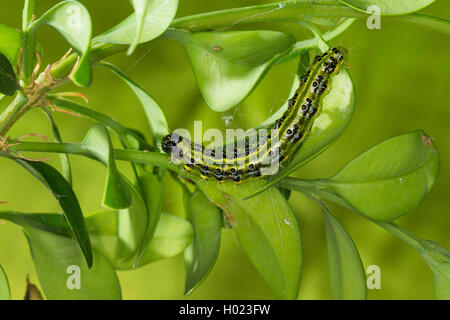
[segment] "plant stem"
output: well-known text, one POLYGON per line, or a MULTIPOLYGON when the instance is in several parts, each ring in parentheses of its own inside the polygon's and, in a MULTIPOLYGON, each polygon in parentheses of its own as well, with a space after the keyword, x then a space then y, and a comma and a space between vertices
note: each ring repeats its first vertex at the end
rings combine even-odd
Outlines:
MULTIPOLYGON (((179 174, 182 173, 179 167, 170 161, 170 155, 158 152, 151 152, 132 150, 114 149, 114 156, 116 160, 119 160, 156 166, 171 170, 179 174)), ((16 152, 32 152, 55 153, 64 153, 84 156, 96 160, 89 151, 85 149, 82 143, 46 143, 24 142, 18 145, 9 147, 8 151, 13 153, 16 152)))
POLYGON ((407 243, 413 247, 421 254, 425 253, 426 250, 418 237, 406 230, 400 226, 392 222, 383 222, 370 219, 373 222, 397 237, 403 241, 407 243))
POLYGON ((20 91, 11 103, 0 115, 0 137, 5 135, 9 129, 26 110, 25 106, 27 105, 28 100, 20 91))
POLYGON ((35 13, 36 4, 36 0, 25 0, 24 5, 22 16, 22 31, 24 31, 28 30, 28 26, 32 20, 35 13))
POLYGON ((251 23, 284 21, 289 22, 296 22, 300 20, 306 20, 305 17, 351 17, 356 18, 367 17, 367 15, 341 4, 335 0, 297 0, 266 4, 204 13, 175 19, 171 25, 171 27, 179 28, 191 31, 197 31, 224 28, 228 28, 239 25, 251 23))

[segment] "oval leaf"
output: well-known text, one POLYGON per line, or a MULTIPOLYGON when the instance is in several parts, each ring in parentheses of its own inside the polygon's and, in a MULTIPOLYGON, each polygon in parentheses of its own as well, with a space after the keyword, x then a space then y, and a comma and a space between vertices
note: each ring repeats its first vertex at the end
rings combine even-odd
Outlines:
POLYGON ((136 167, 139 189, 146 206, 147 218, 145 233, 137 256, 135 264, 137 265, 143 257, 152 239, 160 218, 163 195, 163 186, 161 181, 157 175, 149 172, 142 166, 137 165, 136 167))
POLYGON ((128 208, 116 211, 102 211, 94 213, 86 217, 86 221, 92 240, 93 246, 103 254, 112 264, 117 269, 130 269, 135 261, 137 252, 140 248, 146 231, 147 221, 147 214, 146 207, 142 198, 135 188, 125 179, 132 196, 132 203, 128 208))
MULTIPOLYGON (((62 172, 64 177, 69 184, 72 185, 72 176, 70 160, 68 154, 63 153, 58 156, 60 156, 60 160, 62 172)), ((57 126, 51 113, 44 109, 44 111, 48 118, 50 122, 52 128, 53 134, 55 141, 59 143, 63 143, 58 126, 57 126)))
MULTIPOLYGON (((178 0, 147 0, 148 4, 146 6, 144 21, 142 28, 139 35, 138 22, 140 20, 136 13, 131 15, 123 21, 106 32, 93 39, 96 42, 102 42, 120 44, 131 44, 136 41, 136 38, 139 37, 137 43, 142 43, 150 41, 158 37, 168 28, 176 13, 178 5, 178 0)), ((133 0, 134 4, 139 1, 133 0)), ((136 4, 135 7, 136 12, 136 4)))
POLYGON ((139 262, 135 265, 135 259, 128 259, 128 261, 120 262, 120 257, 117 253, 119 247, 122 246, 119 234, 119 215, 124 212, 108 211, 103 211, 91 214, 86 218, 89 230, 91 234, 93 246, 102 253, 113 264, 116 269, 123 270, 127 270, 134 267, 140 267, 158 260, 175 256, 181 253, 187 247, 191 244, 193 232, 190 224, 185 220, 172 215, 162 213, 152 239, 139 262))
POLYGON ((11 299, 9 283, 5 272, 4 271, 1 265, 0 266, 0 300, 9 300, 11 299))
POLYGON ((333 299, 347 300, 366 299, 366 280, 365 273, 359 253, 353 241, 347 232, 337 219, 323 206, 324 219, 326 228, 329 268, 329 273, 332 295, 333 299))
POLYGON ((411 13, 420 10, 429 5, 433 3, 436 0, 410 0, 406 1, 402 0, 340 0, 345 4, 351 7, 360 11, 372 13, 368 11, 372 6, 376 6, 379 8, 379 12, 383 15, 399 15, 411 13))
POLYGON ((92 254, 92 250, 88 232, 78 200, 70 185, 58 171, 52 167, 42 162, 33 162, 15 158, 10 158, 27 170, 47 187, 55 197, 64 212, 64 215, 68 222, 74 237, 77 241, 86 259, 87 265, 91 268, 93 259, 92 254))
POLYGON ((277 189, 271 188, 249 200, 241 200, 244 196, 262 187, 264 182, 260 180, 251 180, 238 185, 227 182, 219 184, 215 181, 198 181, 197 187, 208 196, 210 200, 224 211, 231 225, 238 237, 242 247, 255 267, 260 273, 274 294, 277 299, 297 299, 302 260, 301 240, 297 222, 287 201, 277 189))
POLYGON ((4 54, 8 58, 14 69, 16 68, 16 63, 17 63, 20 50, 22 43, 22 37, 21 32, 6 25, 0 24, 0 53, 4 54))
POLYGON ((115 162, 112 143, 107 130, 103 125, 97 124, 90 129, 81 143, 82 147, 92 155, 96 159, 100 161, 107 166, 107 175, 103 200, 103 205, 112 209, 123 209, 129 207, 132 201, 129 185, 123 176, 117 169, 115 162))
POLYGON ((16 75, 11 64, 8 59, 4 54, 0 53, 0 93, 5 95, 12 96, 15 92, 15 91, 19 89, 19 85, 17 81, 16 75))
POLYGON ((194 241, 185 251, 184 256, 186 271, 185 296, 191 294, 206 278, 213 267, 217 259, 219 253, 220 245, 222 222, 222 216, 220 210, 210 202, 203 193, 196 191, 193 195, 186 194, 185 206, 188 218, 194 229, 194 241))
POLYGON ((93 261, 93 267, 89 269, 72 239, 41 230, 26 225, 24 226, 41 285, 45 294, 48 299, 65 299, 69 300, 76 299, 90 300, 101 299, 121 299, 121 294, 120 285, 116 273, 108 261, 100 254, 94 250, 93 261), (75 289, 77 274, 79 277, 80 285, 79 289, 75 289))
POLYGON ((6 219, 22 227, 27 237, 40 282, 47 299, 64 299, 68 300, 79 299, 85 300, 108 299, 121 299, 121 291, 119 282, 116 274, 110 263, 97 251, 93 249, 93 266, 89 269, 76 244, 70 236, 70 228, 59 214, 23 214, 12 212, 0 212, 0 219, 6 219))
POLYGON ((324 186, 336 193, 357 211, 370 218, 387 221, 395 219, 417 207, 428 193, 434 183, 438 172, 439 162, 437 151, 430 137, 426 136, 422 131, 416 131, 388 139, 372 148, 350 162, 332 178, 323 182, 324 186))
POLYGON ((155 261, 173 257, 181 253, 192 243, 193 235, 193 230, 191 224, 185 220, 179 217, 170 214, 162 213, 159 222, 152 239, 140 262, 138 263, 137 267, 140 267, 155 261))
POLYGON ((189 33, 175 30, 171 30, 168 35, 183 44, 187 51, 200 89, 207 104, 214 110, 220 112, 226 111, 239 103, 248 96, 271 66, 275 63, 282 53, 286 52, 295 42, 295 38, 282 32, 261 30, 257 31, 206 32, 189 33))
POLYGON ((105 63, 101 63, 97 65, 99 65, 107 68, 115 74, 125 82, 133 91, 136 95, 140 101, 144 109, 152 134, 155 145, 159 145, 162 138, 169 133, 168 125, 164 113, 159 105, 145 90, 135 83, 130 79, 116 67, 114 65, 105 63))
POLYGON ((92 78, 92 74, 89 59, 89 52, 91 37, 91 19, 88 11, 80 2, 73 0, 67 0, 56 5, 45 13, 44 15, 32 23, 30 29, 33 33, 39 25, 46 24, 57 30, 70 44, 73 48, 79 52, 81 56, 79 62, 70 77, 76 85, 85 87, 90 85, 92 78))

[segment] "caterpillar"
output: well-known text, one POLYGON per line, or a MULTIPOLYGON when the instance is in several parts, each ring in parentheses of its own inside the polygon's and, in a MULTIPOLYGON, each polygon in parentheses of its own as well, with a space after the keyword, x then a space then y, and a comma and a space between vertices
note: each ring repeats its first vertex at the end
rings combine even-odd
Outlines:
POLYGON ((330 78, 338 72, 343 64, 344 57, 341 49, 333 48, 320 55, 316 56, 306 73, 301 77, 299 86, 292 97, 288 101, 288 107, 281 117, 276 120, 269 134, 256 134, 253 139, 246 138, 238 149, 234 144, 227 144, 218 149, 205 148, 202 144, 193 143, 187 138, 174 132, 164 137, 161 142, 162 150, 167 153, 172 155, 172 160, 176 159, 182 163, 186 171, 199 174, 202 179, 214 178, 220 182, 231 180, 237 183, 249 178, 258 178, 273 174, 269 169, 273 168, 289 159, 306 139, 314 121, 321 112, 321 101, 330 89, 330 78))

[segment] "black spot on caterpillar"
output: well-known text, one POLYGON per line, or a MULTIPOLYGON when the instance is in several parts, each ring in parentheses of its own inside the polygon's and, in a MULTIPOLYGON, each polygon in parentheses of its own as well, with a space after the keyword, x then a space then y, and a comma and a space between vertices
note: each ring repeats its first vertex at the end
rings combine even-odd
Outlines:
POLYGON ((294 94, 289 100, 287 109, 270 130, 270 134, 257 133, 252 141, 245 139, 244 143, 237 147, 234 143, 220 146, 221 150, 205 148, 202 144, 193 143, 188 139, 174 132, 162 138, 162 148, 164 152, 172 155, 172 159, 182 161, 185 170, 199 174, 203 180, 213 177, 220 182, 227 180, 238 182, 248 178, 257 178, 276 173, 279 164, 287 160, 292 156, 307 137, 315 120, 321 112, 321 101, 330 88, 329 83, 332 76, 338 72, 343 63, 343 53, 337 48, 333 48, 320 55, 316 56, 308 71, 301 78, 300 85, 294 94))

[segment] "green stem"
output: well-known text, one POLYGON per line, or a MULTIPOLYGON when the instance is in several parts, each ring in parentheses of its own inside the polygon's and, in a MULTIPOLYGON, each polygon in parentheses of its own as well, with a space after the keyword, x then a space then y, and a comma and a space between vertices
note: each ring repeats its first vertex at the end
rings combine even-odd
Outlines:
POLYGON ((425 253, 426 250, 422 244, 420 238, 411 233, 400 226, 392 222, 383 222, 370 219, 372 222, 378 225, 389 232, 408 244, 413 247, 421 254, 425 253))
MULTIPOLYGON (((151 152, 132 150, 114 149, 114 155, 115 159, 125 161, 156 166, 171 170, 179 174, 182 172, 178 166, 171 162, 169 155, 158 152, 151 152)), ((82 143, 46 143, 24 142, 18 145, 9 147, 8 151, 12 153, 21 152, 32 152, 55 153, 64 153, 85 156, 94 159, 91 153, 85 149, 82 143)))
POLYGON ((36 7, 36 0, 25 0, 24 5, 22 16, 22 30, 24 31, 28 30, 28 27, 34 16, 36 7))
MULTIPOLYGON (((369 15, 342 4, 335 0, 296 0, 292 1, 274 3, 210 12, 175 19, 170 26, 190 31, 202 31, 214 29, 228 28, 251 23, 284 22, 298 23, 298 21, 308 22, 308 17, 323 18, 341 18, 343 17, 365 19, 369 15)), ((417 13, 393 16, 383 16, 383 19, 394 19, 424 27, 428 27, 434 30, 450 34, 450 21, 417 13)))
POLYGON ((186 17, 175 19, 171 25, 171 27, 179 28, 191 31, 197 31, 231 27, 250 23, 267 22, 278 22, 282 21, 289 22, 296 22, 299 20, 307 21, 305 17, 324 17, 328 18, 337 17, 347 17, 356 18, 367 17, 367 15, 341 4, 335 0, 297 0, 266 4, 204 13, 186 17))
POLYGON ((5 135, 9 129, 25 111, 27 109, 24 107, 28 101, 26 97, 20 92, 19 92, 11 103, 0 115, 0 137, 5 135))

